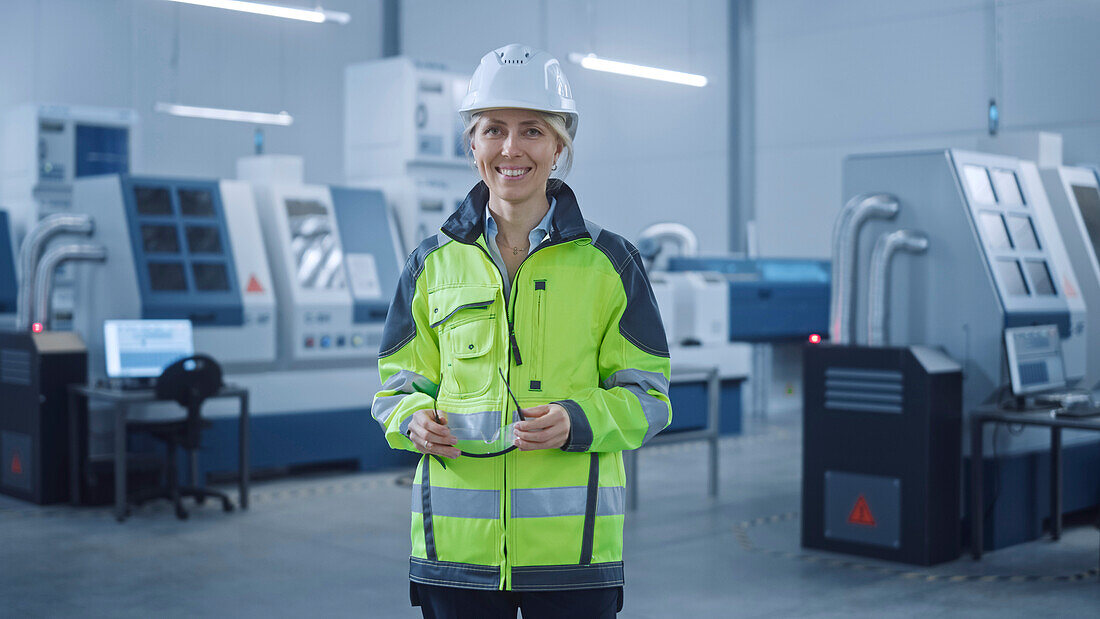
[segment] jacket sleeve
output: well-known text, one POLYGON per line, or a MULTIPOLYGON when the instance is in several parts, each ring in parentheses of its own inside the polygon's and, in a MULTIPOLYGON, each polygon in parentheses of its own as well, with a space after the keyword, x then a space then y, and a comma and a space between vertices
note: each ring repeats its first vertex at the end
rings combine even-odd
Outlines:
MULTIPOLYGON (((571 399, 558 402, 570 415, 571 431, 563 450, 571 452, 612 452, 637 448, 670 424, 672 411, 669 398, 670 358, 663 326, 652 289, 637 250, 616 234, 606 245, 595 243, 608 256, 618 272, 623 285, 623 294, 616 296, 608 308, 611 316, 600 347, 598 363, 601 386, 583 390, 571 399)), ((597 239, 602 242, 609 234, 605 231, 597 239)))
POLYGON ((378 364, 382 387, 373 400, 372 415, 383 428, 387 442, 393 448, 415 451, 415 447, 406 433, 413 414, 418 410, 434 408, 440 380, 440 361, 437 335, 428 327, 427 294, 421 276, 426 256, 426 245, 421 245, 405 264, 393 301, 389 309, 383 334, 378 364))

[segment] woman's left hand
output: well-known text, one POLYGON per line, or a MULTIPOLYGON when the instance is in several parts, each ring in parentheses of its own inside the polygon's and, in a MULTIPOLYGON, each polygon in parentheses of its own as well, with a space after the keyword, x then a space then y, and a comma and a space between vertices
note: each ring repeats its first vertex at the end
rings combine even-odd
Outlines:
POLYGON ((521 410, 526 421, 517 422, 514 427, 515 438, 514 443, 519 450, 526 451, 545 449, 557 449, 564 446, 569 436, 571 426, 569 416, 565 409, 559 404, 548 404, 521 410))

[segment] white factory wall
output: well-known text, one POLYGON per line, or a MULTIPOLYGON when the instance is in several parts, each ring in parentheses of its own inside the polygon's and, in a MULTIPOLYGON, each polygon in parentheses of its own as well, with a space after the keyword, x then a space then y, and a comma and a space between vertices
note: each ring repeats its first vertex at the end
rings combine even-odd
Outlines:
POLYGON ((152 111, 155 101, 271 112, 288 111, 296 120, 291 127, 265 127, 267 153, 286 153, 304 156, 307 182, 336 183, 343 181, 343 82, 345 65, 381 56, 381 0, 325 0, 324 7, 353 14, 349 25, 314 24, 150 0, 0 0, 0 111, 14 104, 37 102, 134 108, 141 120, 136 172, 181 176, 235 177, 235 159, 253 153, 253 125, 172 117, 152 111))
POLYGON ((946 147, 972 148, 986 135, 988 100, 995 96, 1001 110, 1001 133, 1042 130, 1063 134, 1065 162, 1100 161, 1100 1, 1091 0, 853 0, 822 2, 818 0, 761 0, 754 3, 755 63, 755 209, 761 254, 828 258, 832 222, 841 205, 841 169, 844 156, 855 153, 946 147))
POLYGON ((402 3, 402 44, 405 55, 425 61, 440 63, 457 72, 472 73, 483 54, 500 45, 518 41, 546 49, 562 60, 581 112, 574 167, 566 181, 575 189, 585 216, 634 240, 645 226, 659 221, 675 221, 687 225, 698 234, 702 253, 722 253, 728 249, 729 211, 729 121, 728 0, 692 0, 672 3, 661 0, 544 0, 540 2, 490 1, 460 4, 449 0, 421 0, 402 3), (566 60, 570 52, 592 53, 610 58, 704 74, 711 82, 703 89, 588 71, 566 60))

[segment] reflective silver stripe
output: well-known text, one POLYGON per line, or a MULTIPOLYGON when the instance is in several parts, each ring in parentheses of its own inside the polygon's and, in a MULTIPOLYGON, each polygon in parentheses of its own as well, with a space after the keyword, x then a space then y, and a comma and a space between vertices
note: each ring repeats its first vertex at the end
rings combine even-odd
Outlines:
MULTIPOLYGON (((584 516, 587 496, 587 486, 560 487, 527 489, 515 489, 511 491, 512 508, 511 512, 512 518, 528 518, 570 516, 584 516)), ((623 515, 624 511, 625 488, 621 486, 598 488, 596 516, 623 515)))
MULTIPOLYGON (((478 519, 497 519, 500 515, 500 492, 496 490, 458 489, 435 486, 431 486, 430 490, 431 510, 433 517, 456 517, 478 519)), ((411 509, 413 513, 422 513, 422 484, 413 484, 411 509)))
POLYGON ((669 391, 669 381, 663 373, 646 371, 635 369, 624 369, 616 372, 605 380, 602 385, 604 389, 610 389, 619 386, 636 385, 641 387, 643 391, 650 389, 655 389, 667 396, 669 391))
POLYGON ((393 395, 375 397, 372 407, 372 415, 379 423, 386 424, 395 409, 405 397, 417 392, 434 393, 438 391, 438 385, 420 374, 407 370, 400 370, 387 379, 382 386, 382 391, 398 392, 393 395))
POLYGON ((669 404, 647 393, 648 389, 655 389, 668 398, 669 381, 663 374, 633 369, 624 369, 615 373, 603 382, 603 388, 608 389, 615 387, 624 387, 638 398, 648 423, 648 427, 642 443, 647 441, 663 429, 669 423, 669 404))
POLYGON ((483 411, 472 413, 447 413, 447 424, 454 436, 461 440, 489 440, 494 438, 501 426, 501 411, 483 411))

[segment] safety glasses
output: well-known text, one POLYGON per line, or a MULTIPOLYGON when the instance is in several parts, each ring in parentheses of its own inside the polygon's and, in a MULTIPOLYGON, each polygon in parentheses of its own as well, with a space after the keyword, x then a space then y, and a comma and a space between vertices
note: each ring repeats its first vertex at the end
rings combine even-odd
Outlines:
POLYGON ((517 448, 514 444, 514 427, 517 422, 525 420, 518 403, 502 370, 498 367, 498 372, 515 407, 514 411, 510 416, 514 421, 501 428, 497 428, 491 436, 485 436, 483 432, 476 428, 452 428, 451 433, 459 440, 456 446, 460 451, 461 455, 478 458, 486 458, 500 456, 517 448))

